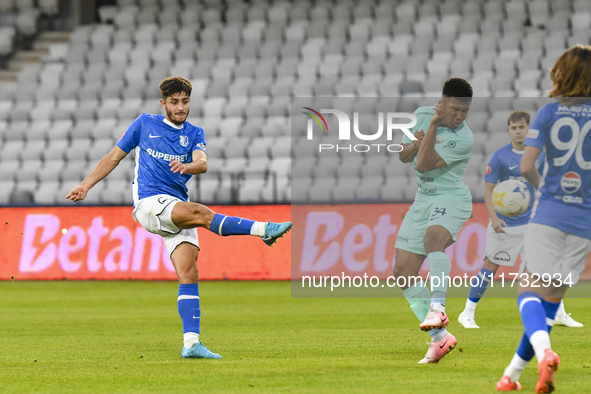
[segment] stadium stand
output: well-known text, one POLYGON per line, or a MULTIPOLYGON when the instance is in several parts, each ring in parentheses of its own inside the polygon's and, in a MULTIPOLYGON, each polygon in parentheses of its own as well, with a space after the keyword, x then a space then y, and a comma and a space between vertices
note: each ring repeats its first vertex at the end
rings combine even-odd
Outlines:
MULTIPOLYGON (((474 155, 464 178, 476 201, 482 201, 483 173, 489 154, 509 141, 506 131, 506 117, 513 109, 537 110, 536 100, 549 88, 548 68, 565 48, 576 43, 590 44, 591 8, 587 0, 510 0, 336 1, 238 0, 119 0, 115 6, 101 6, 99 22, 74 28, 67 44, 53 46, 42 63, 23 65, 16 82, 0 82, 0 204, 34 201, 41 204, 61 203, 69 188, 89 173, 100 157, 109 151, 135 117, 142 112, 161 113, 157 84, 168 75, 183 75, 192 80, 194 88, 190 122, 202 126, 207 134, 210 172, 190 182, 190 198, 207 204, 223 203, 337 202, 352 201, 411 201, 415 192, 412 170, 393 159, 340 159, 342 166, 311 156, 290 129, 290 99, 295 96, 384 97, 437 97, 446 78, 456 75, 470 80, 477 97, 467 120, 475 136, 474 155)), ((58 0, 0 0, 0 59, 11 56, 17 36, 36 36, 39 18, 59 15, 58 0)), ((126 159, 110 178, 90 193, 87 204, 131 204, 128 184, 133 176, 133 160, 126 159)))

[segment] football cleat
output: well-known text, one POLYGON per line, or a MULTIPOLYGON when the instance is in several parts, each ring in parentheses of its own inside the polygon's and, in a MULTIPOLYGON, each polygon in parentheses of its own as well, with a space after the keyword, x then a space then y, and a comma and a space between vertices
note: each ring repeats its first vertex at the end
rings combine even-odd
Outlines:
POLYGON ((262 238, 263 241, 266 245, 271 246, 280 238, 292 228, 292 222, 276 223, 268 222, 265 228, 265 232, 262 238))
POLYGON ((429 348, 424 358, 419 361, 418 364, 433 363, 438 363, 444 356, 452 351, 457 345, 457 340, 452 334, 448 333, 441 341, 437 342, 428 343, 429 348))
POLYGON ((462 327, 467 328, 479 328, 479 327, 475 322, 475 321, 474 317, 469 315, 463 312, 459 315, 458 320, 458 322, 462 327))
POLYGON ((183 347, 181 354, 181 358, 203 358, 216 359, 220 359, 223 357, 218 354, 212 352, 208 349, 200 342, 194 344, 189 348, 183 347))
POLYGON ((512 382, 511 383, 510 377, 505 375, 498 382, 496 386, 496 390, 499 391, 519 391, 522 389, 521 385, 518 381, 512 382))
POLYGON ((430 309, 424 321, 419 326, 421 330, 425 331, 429 331, 434 328, 442 328, 447 326, 449 322, 447 315, 443 312, 436 311, 432 309, 430 309))
POLYGON ((571 314, 557 314, 555 318, 554 325, 556 326, 577 327, 582 327, 585 326, 581 323, 573 319, 570 315, 571 314))
POLYGON ((557 369, 561 361, 558 355, 550 349, 546 349, 544 358, 538 365, 539 379, 536 385, 536 393, 550 393, 554 391, 554 373, 557 369))

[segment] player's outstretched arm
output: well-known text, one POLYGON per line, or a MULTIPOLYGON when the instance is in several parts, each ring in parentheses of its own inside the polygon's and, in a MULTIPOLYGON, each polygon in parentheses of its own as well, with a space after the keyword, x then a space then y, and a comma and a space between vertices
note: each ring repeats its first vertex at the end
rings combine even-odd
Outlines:
POLYGON ((86 177, 78 186, 74 187, 66 197, 66 199, 70 199, 75 202, 84 199, 91 188, 104 178, 119 164, 121 160, 127 156, 127 153, 117 146, 115 146, 111 152, 110 152, 101 159, 91 174, 86 177))
POLYGON ((541 149, 533 146, 526 146, 525 151, 521 160, 520 165, 520 171, 525 178, 534 186, 536 190, 539 189, 540 184, 541 176, 538 170, 535 165, 535 162, 540 154, 541 149))
POLYGON ((504 233, 503 226, 508 227, 504 220, 500 219, 497 215, 493 203, 493 191, 496 185, 489 182, 485 182, 485 188, 484 199, 486 208, 489 214, 491 220, 491 224, 496 233, 504 233))
POLYGON ((172 159, 169 165, 171 171, 175 173, 186 174, 190 174, 194 175, 204 173, 208 170, 207 159, 207 154, 203 151, 198 149, 193 151, 192 156, 192 162, 188 163, 183 163, 173 160, 172 159))
POLYGON ((403 149, 399 153, 399 159, 404 163, 411 162, 414 158, 418 152, 422 139, 423 141, 424 133, 422 129, 418 131, 413 134, 418 139, 408 144, 402 144, 403 149))

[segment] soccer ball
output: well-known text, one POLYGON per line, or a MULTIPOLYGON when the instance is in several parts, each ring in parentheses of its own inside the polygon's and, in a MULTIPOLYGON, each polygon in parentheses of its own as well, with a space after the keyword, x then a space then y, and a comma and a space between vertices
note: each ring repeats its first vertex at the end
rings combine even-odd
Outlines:
POLYGON ((497 213, 506 217, 514 217, 519 215, 526 211, 529 205, 531 196, 527 187, 523 182, 516 180, 506 180, 495 187, 493 191, 493 205, 497 213))

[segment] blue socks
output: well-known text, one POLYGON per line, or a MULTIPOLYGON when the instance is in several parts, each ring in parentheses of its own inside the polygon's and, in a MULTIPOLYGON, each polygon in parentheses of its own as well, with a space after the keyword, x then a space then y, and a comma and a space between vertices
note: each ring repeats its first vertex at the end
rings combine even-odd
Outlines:
POLYGON ((201 316, 199 295, 198 284, 179 284, 179 289, 177 301, 178 311, 182 321, 185 345, 185 347, 190 347, 194 343, 199 343, 200 325, 200 320, 201 316))
POLYGON ((526 335, 530 337, 537 331, 547 331, 546 314, 541 298, 536 293, 530 292, 525 292, 519 295, 518 300, 520 313, 526 335))
POLYGON ((550 344, 548 335, 554 324, 554 319, 560 303, 554 303, 541 299, 536 293, 530 292, 524 292, 518 298, 521 316, 524 326, 524 333, 516 353, 524 360, 530 361, 536 353, 539 359, 543 352, 544 348, 549 348, 550 344))
POLYGON ((216 213, 211 223, 209 230, 217 234, 222 236, 237 235, 251 235, 251 229, 255 221, 250 220, 238 217, 232 217, 216 213))
POLYGON ((485 292, 490 282, 492 271, 489 270, 483 267, 478 274, 478 278, 479 278, 477 286, 472 285, 470 290, 468 299, 473 302, 476 303, 481 299, 485 292))

